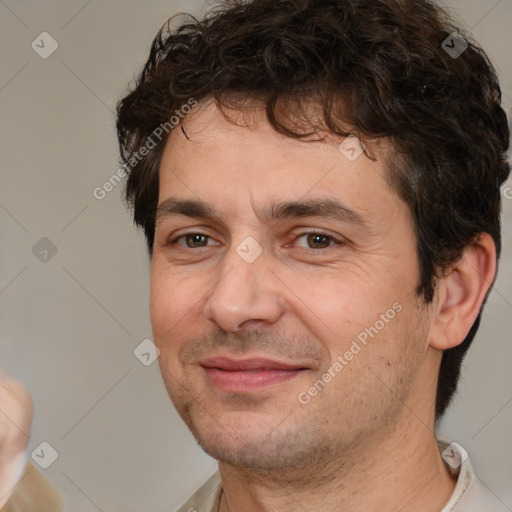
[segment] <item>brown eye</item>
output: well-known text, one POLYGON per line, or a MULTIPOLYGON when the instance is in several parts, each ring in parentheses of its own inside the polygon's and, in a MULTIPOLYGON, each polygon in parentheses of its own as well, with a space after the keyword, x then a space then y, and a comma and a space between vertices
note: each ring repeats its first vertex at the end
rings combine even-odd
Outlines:
POLYGON ((213 244, 208 242, 212 241, 211 237, 207 235, 200 233, 189 233, 177 237, 169 241, 168 245, 172 245, 176 244, 183 248, 199 248, 208 246, 213 244))
POLYGON ((332 246, 338 244, 342 243, 330 235, 322 233, 312 232, 308 233, 304 233, 297 236, 295 244, 299 247, 310 249, 326 249, 332 246), (305 242, 297 242, 300 240, 305 240, 305 242))
POLYGON ((193 234, 191 235, 187 235, 185 238, 187 246, 191 247, 196 246, 202 246, 200 247, 207 245, 207 236, 199 234, 193 234))
POLYGON ((318 234, 308 234, 307 239, 308 245, 312 248, 325 248, 329 246, 331 241, 330 238, 324 235, 318 234))

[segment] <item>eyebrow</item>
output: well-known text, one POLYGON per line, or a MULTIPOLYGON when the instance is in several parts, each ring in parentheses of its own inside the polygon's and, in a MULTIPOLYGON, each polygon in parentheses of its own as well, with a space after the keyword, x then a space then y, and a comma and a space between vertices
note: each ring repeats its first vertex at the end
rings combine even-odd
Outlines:
MULTIPOLYGON (((316 217, 331 218, 335 220, 356 225, 363 228, 367 227, 367 223, 361 215, 347 206, 332 198, 286 202, 280 202, 267 209, 262 216, 266 221, 310 217, 316 217)), ((211 206, 202 200, 180 199, 170 197, 159 204, 156 210, 156 223, 160 223, 163 219, 178 215, 201 219, 208 219, 220 221, 220 217, 211 206)))

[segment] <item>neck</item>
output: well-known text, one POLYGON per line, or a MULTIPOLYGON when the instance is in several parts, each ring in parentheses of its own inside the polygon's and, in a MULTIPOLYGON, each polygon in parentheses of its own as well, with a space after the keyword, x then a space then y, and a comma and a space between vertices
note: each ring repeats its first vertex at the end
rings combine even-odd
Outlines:
POLYGON ((294 511, 298 508, 320 512, 338 510, 345 512, 406 509, 424 512, 437 512, 443 508, 453 491, 455 482, 442 460, 437 446, 433 429, 418 420, 414 414, 409 414, 400 425, 395 425, 377 438, 354 443, 349 452, 330 460, 325 460, 306 468, 294 468, 286 472, 273 472, 236 467, 223 463, 219 464, 224 490, 219 512, 268 512, 278 510, 285 512, 294 511))

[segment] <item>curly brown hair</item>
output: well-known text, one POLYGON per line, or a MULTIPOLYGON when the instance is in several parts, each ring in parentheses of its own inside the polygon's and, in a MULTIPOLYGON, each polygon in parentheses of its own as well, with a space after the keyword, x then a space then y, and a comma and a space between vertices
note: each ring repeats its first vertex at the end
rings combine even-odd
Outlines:
MULTIPOLYGON (((398 156, 387 164, 389 182, 409 208, 414 222, 421 276, 416 292, 428 303, 433 299, 437 280, 461 255, 464 247, 484 231, 493 237, 499 258, 501 246, 500 223, 500 187, 511 171, 506 160, 510 134, 505 113, 501 107, 501 93, 495 70, 483 50, 451 20, 446 12, 428 0, 241 0, 223 2, 200 22, 192 17, 172 30, 170 19, 154 39, 148 60, 132 91, 119 102, 117 126, 122 162, 129 171, 125 196, 134 213, 134 221, 144 229, 151 258, 159 187, 158 171, 168 131, 142 159, 139 153, 157 129, 188 101, 213 99, 225 114, 231 108, 241 110, 255 99, 265 107, 268 120, 277 132, 299 139, 326 132, 347 137, 346 126, 352 126, 351 132, 367 138, 389 137, 398 156), (456 30, 468 45, 459 57, 449 53, 443 41, 454 47, 453 34, 456 30), (305 106, 312 102, 321 109, 320 119, 308 119, 310 131, 296 121, 307 118, 305 106)), ((444 352, 437 386, 436 420, 443 415, 456 389, 462 361, 480 324, 482 309, 463 343, 444 352)))

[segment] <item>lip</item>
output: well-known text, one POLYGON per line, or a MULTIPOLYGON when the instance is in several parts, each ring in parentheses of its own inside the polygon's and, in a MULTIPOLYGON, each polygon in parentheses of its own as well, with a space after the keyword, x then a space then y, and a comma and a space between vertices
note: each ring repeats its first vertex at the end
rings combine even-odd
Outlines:
POLYGON ((287 381, 296 377, 307 369, 303 364, 292 364, 264 358, 236 359, 225 357, 213 357, 200 362, 199 364, 204 370, 208 380, 214 387, 222 391, 229 392, 254 392, 287 381))

